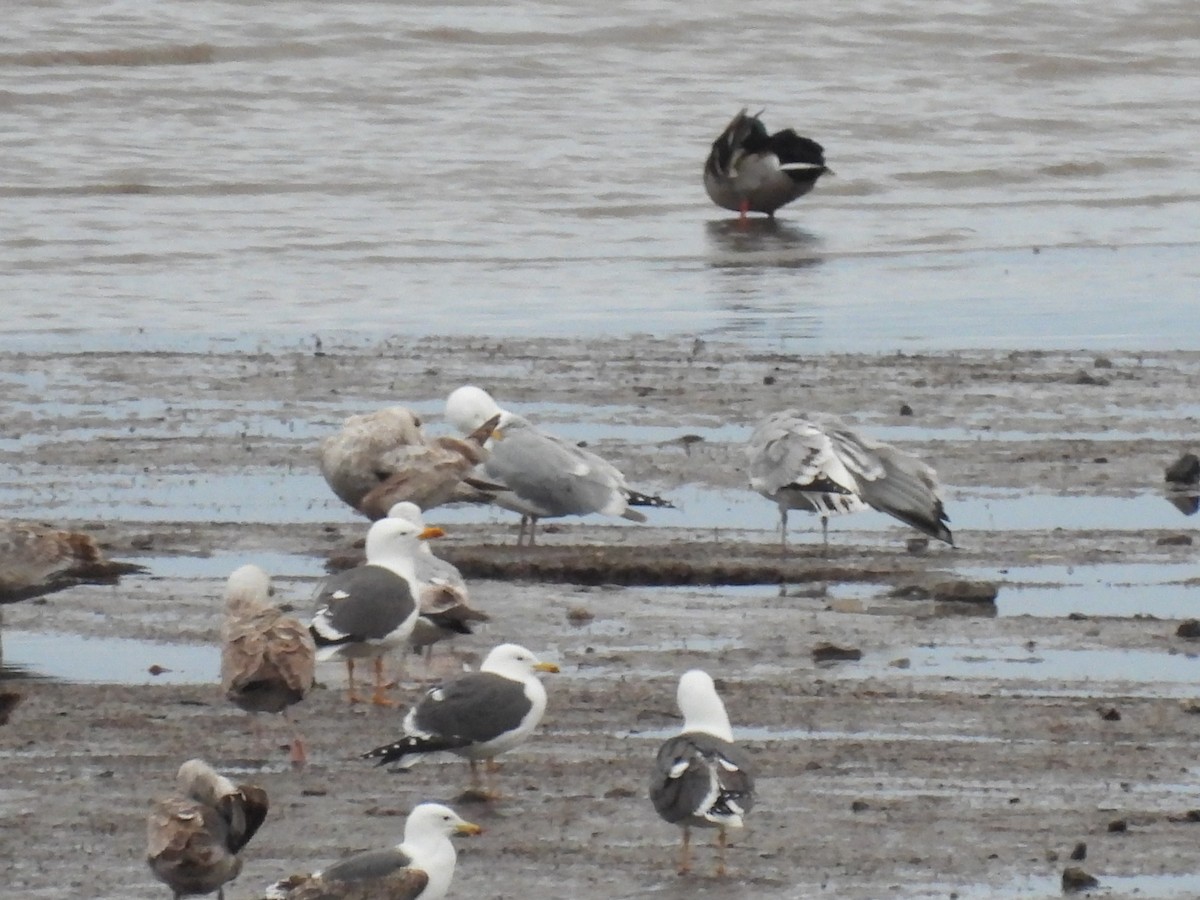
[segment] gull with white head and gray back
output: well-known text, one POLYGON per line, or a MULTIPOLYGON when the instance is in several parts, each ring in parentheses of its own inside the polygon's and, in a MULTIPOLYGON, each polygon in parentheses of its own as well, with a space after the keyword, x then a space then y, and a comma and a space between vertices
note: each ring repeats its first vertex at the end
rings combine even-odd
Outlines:
POLYGON ((396 764, 391 771, 405 771, 428 753, 447 751, 467 759, 470 765, 473 794, 495 800, 499 795, 493 783, 485 792, 478 782, 477 761, 487 760, 489 776, 495 773, 494 757, 524 743, 540 723, 546 708, 546 691, 536 672, 557 673, 557 665, 540 661, 530 650, 515 644, 502 644, 492 649, 477 672, 467 674, 433 688, 410 710, 403 721, 402 738, 364 753, 362 758, 378 760, 378 765, 396 764))
POLYGON ((691 670, 680 678, 676 697, 685 721, 680 734, 665 741, 658 752, 649 788, 650 799, 661 818, 682 828, 682 842, 678 872, 685 875, 690 871, 690 827, 718 828, 716 876, 721 877, 725 874, 726 829, 741 828, 754 803, 754 781, 747 754, 735 745, 727 713, 710 676, 701 670, 691 670))
POLYGON ((788 509, 804 509, 820 514, 824 543, 828 544, 828 516, 875 508, 953 547, 953 542, 935 470, 914 456, 888 444, 865 437, 834 416, 823 414, 805 414, 793 408, 767 415, 755 429, 746 448, 751 488, 777 503, 780 513, 781 546, 786 550, 788 509))
MULTIPOLYGON (((457 636, 473 634, 472 623, 491 621, 489 615, 471 606, 469 593, 464 578, 455 566, 437 556, 427 542, 421 542, 416 557, 415 575, 419 585, 418 607, 420 613, 409 641, 414 651, 425 650, 427 663, 434 644, 457 636)), ((394 505, 389 511, 389 517, 404 518, 424 530, 425 526, 421 509, 411 502, 403 502, 394 505)))
POLYGON ((477 387, 468 385, 457 389, 448 396, 445 412, 447 420, 462 432, 467 432, 498 415, 498 423, 486 445, 490 453, 482 467, 483 475, 491 482, 504 486, 508 491, 496 494, 493 503, 522 515, 518 544, 522 543, 528 524, 530 545, 534 544, 537 521, 543 518, 597 513, 638 522, 647 520, 634 506, 673 507, 670 502, 660 497, 640 492, 629 487, 623 474, 614 466, 592 452, 538 429, 526 419, 500 407, 489 393, 477 387))
POLYGON ((345 858, 317 872, 289 877, 278 882, 268 889, 264 900, 441 900, 447 895, 456 866, 457 852, 449 837, 453 835, 476 835, 481 833, 479 826, 464 820, 452 809, 439 803, 421 803, 411 811, 406 821, 402 843, 390 848, 364 851, 345 858))
POLYGON ((317 648, 317 660, 341 659, 346 662, 349 682, 348 701, 354 703, 362 701, 355 692, 354 661, 359 658, 371 658, 374 665, 374 692, 371 699, 377 705, 395 705, 384 693, 383 656, 408 643, 418 616, 419 584, 416 577, 416 558, 420 542, 443 535, 442 529, 418 526, 402 518, 384 518, 372 523, 366 537, 366 563, 329 577, 318 590, 316 611, 309 626, 317 648))

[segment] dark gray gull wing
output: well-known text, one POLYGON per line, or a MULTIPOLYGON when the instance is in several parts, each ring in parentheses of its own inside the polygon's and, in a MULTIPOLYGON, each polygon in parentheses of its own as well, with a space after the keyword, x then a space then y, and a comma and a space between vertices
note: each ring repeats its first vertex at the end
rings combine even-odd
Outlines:
POLYGON ((334 575, 327 579, 317 595, 318 608, 309 627, 318 648, 369 640, 383 640, 398 629, 415 612, 416 604, 407 580, 386 567, 366 564, 334 575))
POLYGON ((658 752, 649 790, 650 798, 656 810, 663 819, 672 824, 711 826, 739 826, 754 804, 754 780, 750 771, 748 755, 736 745, 705 732, 687 732, 666 740, 658 752))
POLYGON ((352 881, 381 878, 412 865, 412 859, 398 847, 384 849, 368 850, 342 859, 321 871, 320 876, 327 881, 352 881))
POLYGON ((533 708, 523 683, 490 672, 476 672, 431 689, 405 719, 405 727, 410 733, 393 743, 369 751, 361 757, 379 759, 378 766, 394 762, 409 754, 461 749, 493 740, 517 728, 533 708))

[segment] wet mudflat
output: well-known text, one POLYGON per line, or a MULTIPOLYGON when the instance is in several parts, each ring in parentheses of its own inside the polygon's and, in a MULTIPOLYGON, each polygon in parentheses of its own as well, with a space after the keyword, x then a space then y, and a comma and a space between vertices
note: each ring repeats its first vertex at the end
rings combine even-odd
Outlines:
MULTIPOLYGON (((240 562, 260 561, 277 576, 278 596, 304 611, 329 556, 352 554, 364 528, 315 475, 313 445, 345 415, 397 401, 418 407, 435 432, 442 398, 468 380, 614 460, 634 482, 682 498, 680 511, 656 511, 646 527, 592 520, 551 523, 537 549, 516 551, 509 514, 459 509, 428 517, 450 532, 438 550, 463 566, 492 625, 435 657, 436 672, 477 660, 493 643, 516 638, 564 668, 547 679, 550 708, 538 737, 504 759, 504 802, 461 806, 487 833, 462 842, 453 897, 982 897, 1055 896, 1072 847, 1086 841, 1084 866, 1118 895, 1195 896, 1197 778, 1192 751, 1200 722, 1190 707, 1200 663, 1174 629, 1198 582, 1193 523, 1162 496, 1162 471, 1195 437, 1200 354, 988 353, 797 358, 708 342, 637 340, 586 342, 433 340, 252 354, 3 354, 0 371, 15 426, 0 442, 1 514, 66 523, 96 532, 112 555, 148 566, 116 587, 87 585, 4 608, 6 688, 25 696, 1 731, 0 846, 15 897, 155 898, 167 895, 141 863, 146 798, 167 789, 179 761, 196 754, 266 786, 275 805, 228 897, 248 898, 276 876, 398 839, 405 811, 424 798, 454 799, 467 782, 462 761, 429 762, 394 776, 354 757, 394 736, 402 711, 346 707, 339 666, 321 668, 323 687, 299 708, 313 761, 303 774, 287 772, 280 723, 265 722, 267 741, 217 695, 215 647, 222 580, 240 562), (803 516, 794 515, 792 556, 779 556, 773 505, 745 490, 740 446, 758 414, 787 404, 835 412, 937 466, 960 547, 908 552, 909 530, 873 513, 834 522, 828 552, 803 516), (711 671, 760 770, 761 803, 730 853, 734 876, 714 883, 700 850, 696 875, 681 880, 671 868, 678 835, 650 809, 644 787, 656 743, 675 729, 674 680, 692 665, 711 671), (939 601, 940 585, 997 583, 997 605, 939 601), (135 678, 106 668, 105 649, 174 671, 135 678), (817 664, 812 651, 823 642, 862 650, 862 660, 817 664), (39 643, 58 634, 72 674, 39 643), (86 638, 101 650, 93 659, 72 643, 86 638)), ((426 669, 414 659, 397 700, 415 698, 426 669)))

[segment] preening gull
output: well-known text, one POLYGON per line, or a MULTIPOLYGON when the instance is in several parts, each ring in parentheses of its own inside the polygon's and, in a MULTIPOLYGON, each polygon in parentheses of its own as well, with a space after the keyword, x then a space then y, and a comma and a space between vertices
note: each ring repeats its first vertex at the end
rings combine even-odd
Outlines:
MULTIPOLYGON (((231 573, 226 586, 226 616, 222 627, 221 682, 227 699, 248 712, 282 713, 295 731, 289 708, 304 698, 314 682, 316 647, 308 628, 297 619, 286 615, 269 603, 270 578, 256 565, 245 565, 231 573)), ((303 739, 296 730, 291 746, 291 760, 294 766, 304 766, 306 757, 303 739)))
POLYGON ((676 699, 685 720, 680 734, 664 742, 658 752, 648 794, 658 814, 667 822, 681 826, 682 838, 679 873, 686 874, 690 869, 690 830, 692 826, 718 829, 716 876, 725 875, 726 828, 741 828, 754 803, 754 781, 747 754, 734 744, 727 713, 710 676, 701 670, 692 670, 681 676, 676 699))
POLYGON ((743 220, 750 211, 765 213, 773 217, 776 210, 811 191, 819 177, 827 172, 822 145, 788 128, 770 135, 760 119, 761 113, 751 116, 743 108, 714 142, 704 168, 704 183, 708 194, 716 205, 739 213, 743 220))
POLYGON ((862 436, 833 415, 803 413, 793 408, 767 415, 754 430, 747 447, 751 488, 778 504, 781 520, 781 543, 786 549, 788 509, 804 509, 820 514, 826 543, 829 516, 874 507, 933 537, 954 546, 935 471, 922 461, 896 447, 862 436))
POLYGON ((463 386, 451 393, 446 402, 445 417, 460 431, 467 432, 494 416, 499 415, 499 422, 486 446, 490 453, 481 470, 486 478, 507 488, 508 492, 498 494, 492 502, 522 515, 518 546, 522 541, 528 523, 530 545, 534 543, 537 520, 541 518, 598 513, 644 523, 646 517, 632 506, 672 507, 671 503, 663 498, 638 492, 628 486, 622 473, 597 455, 538 429, 526 419, 500 407, 486 391, 474 386, 463 386))
POLYGON ((113 583, 120 574, 145 571, 142 566, 108 560, 94 539, 88 534, 55 528, 41 524, 0 519, 0 604, 38 597, 84 582, 113 583))
MULTIPOLYGON (((363 754, 363 759, 377 759, 379 765, 396 763, 392 771, 405 771, 427 753, 447 751, 468 759, 471 771, 472 788, 479 793, 477 761, 488 760, 488 774, 494 772, 494 757, 525 742, 540 722, 546 707, 546 692, 535 672, 558 672, 556 665, 539 661, 529 650, 514 644, 502 644, 490 651, 479 670, 434 687, 407 713, 402 726, 404 735, 398 740, 363 754)), ((496 790, 488 790, 484 796, 498 797, 496 790)))
POLYGON ((217 892, 219 900, 224 900, 223 886, 238 876, 243 863, 238 854, 257 831, 267 816, 268 800, 265 791, 253 785, 235 785, 200 759, 192 759, 181 765, 176 778, 177 795, 154 801, 147 822, 147 862, 156 878, 168 885, 176 898, 217 892))
POLYGON ((371 699, 376 705, 395 705, 384 694, 383 656, 408 642, 418 616, 417 598, 419 591, 415 573, 415 559, 419 542, 444 534, 440 528, 421 528, 402 518, 384 518, 372 524, 366 537, 366 563, 329 577, 318 591, 317 608, 309 627, 317 648, 317 661, 339 658, 346 661, 349 681, 348 701, 354 703, 362 700, 355 692, 354 659, 371 658, 374 664, 374 692, 371 699))
POLYGON ((267 890, 266 900, 441 900, 448 892, 456 864, 456 850, 450 839, 451 835, 479 835, 480 827, 464 820, 449 807, 435 803, 421 803, 407 817, 402 843, 390 848, 363 852, 345 858, 318 872, 290 877, 279 882, 267 890))
MULTIPOLYGON (((473 633, 470 623, 491 621, 489 615, 472 607, 466 583, 458 569, 450 563, 437 557, 428 543, 421 542, 416 555, 415 576, 419 586, 418 602, 419 616, 409 641, 414 650, 431 651, 433 644, 450 639, 456 635, 473 633)), ((389 510, 389 517, 404 518, 423 530, 425 526, 421 509, 411 502, 400 502, 389 510)))
POLYGON ((485 485, 473 476, 474 470, 487 454, 482 446, 492 431, 486 422, 463 439, 449 436, 427 439, 422 431, 420 419, 404 406, 393 406, 372 413, 352 416, 345 420, 340 431, 322 441, 318 453, 321 472, 338 497, 373 520, 383 518, 393 504, 407 499, 427 509, 449 502, 488 502, 492 497, 485 485))

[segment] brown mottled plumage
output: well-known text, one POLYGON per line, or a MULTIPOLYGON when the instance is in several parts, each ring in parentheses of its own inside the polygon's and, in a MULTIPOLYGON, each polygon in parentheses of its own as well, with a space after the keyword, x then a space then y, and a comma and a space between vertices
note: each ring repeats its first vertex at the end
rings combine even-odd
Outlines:
POLYGON ((430 440, 422 434, 419 417, 404 407, 394 406, 373 413, 348 417, 339 432, 326 438, 318 449, 321 472, 338 497, 373 520, 385 517, 392 504, 407 500, 427 509, 449 502, 488 502, 495 487, 473 477, 475 467, 487 457, 483 446, 495 425, 485 425, 465 438, 441 437, 430 440))
MULTIPOLYGON (((304 698, 314 682, 316 647, 306 625, 268 604, 270 585, 268 575, 257 566, 247 565, 236 570, 229 578, 226 591, 226 616, 222 630, 221 681, 226 697, 237 706, 249 712, 283 713, 288 718, 288 708, 304 698)), ((292 743, 292 763, 303 766, 305 760, 304 745, 301 737, 297 734, 292 743)))
POLYGON ((181 765, 176 778, 177 794, 154 801, 147 823, 147 863, 156 877, 171 888, 174 898, 216 893, 224 900, 223 886, 240 874, 242 862, 238 854, 264 822, 268 808, 267 794, 254 785, 235 785, 202 760, 192 759, 181 765))
POLYGON ((84 582, 112 582, 120 575, 144 570, 139 565, 109 561, 91 536, 35 523, 0 519, 0 603, 13 602, 55 592, 84 582))
POLYGON ((314 874, 292 876, 277 883, 273 892, 266 895, 270 900, 281 898, 288 900, 418 900, 428 884, 429 878, 425 872, 412 869, 405 869, 393 874, 363 881, 349 882, 329 882, 314 874))

